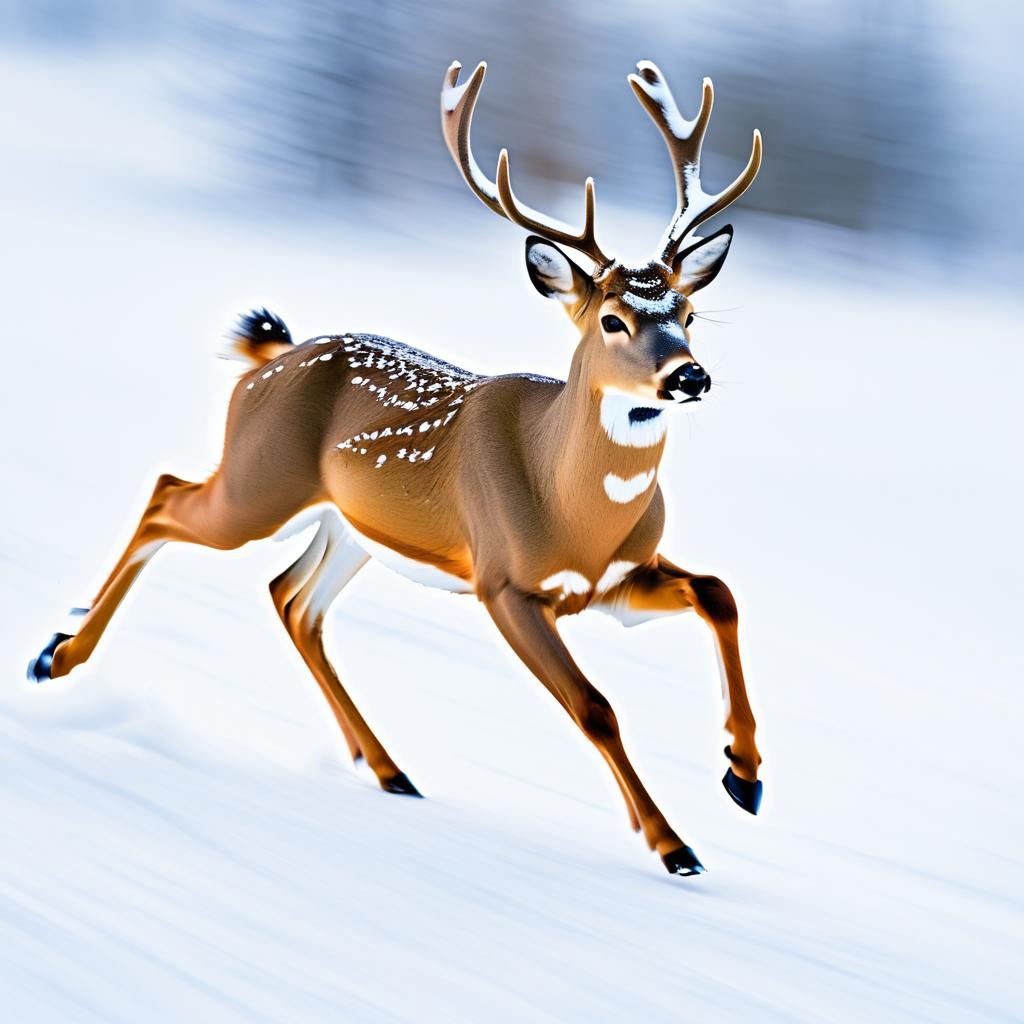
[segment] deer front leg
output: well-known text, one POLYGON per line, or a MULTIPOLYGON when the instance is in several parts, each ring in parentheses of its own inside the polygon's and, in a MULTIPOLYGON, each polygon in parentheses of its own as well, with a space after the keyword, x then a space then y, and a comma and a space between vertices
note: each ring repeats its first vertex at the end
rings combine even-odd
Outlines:
POLYGON ((686 875, 701 873, 705 869, 693 851, 674 831, 647 792, 629 761, 623 747, 615 713, 606 699, 585 677, 568 652, 556 630, 554 612, 545 602, 506 586, 495 597, 484 597, 484 603, 503 636, 524 663, 562 705, 607 762, 625 797, 630 815, 638 821, 650 848, 657 851, 669 872, 686 875))
POLYGON ((733 800, 750 814, 756 814, 760 806, 762 786, 756 775, 762 760, 755 744, 755 721, 747 695, 738 644, 738 614, 734 598, 727 585, 717 577, 688 573, 658 554, 655 566, 638 569, 614 589, 602 596, 599 606, 632 625, 650 617, 693 609, 708 623, 715 637, 725 708, 725 727, 733 739, 724 750, 731 763, 723 779, 723 785, 733 800))

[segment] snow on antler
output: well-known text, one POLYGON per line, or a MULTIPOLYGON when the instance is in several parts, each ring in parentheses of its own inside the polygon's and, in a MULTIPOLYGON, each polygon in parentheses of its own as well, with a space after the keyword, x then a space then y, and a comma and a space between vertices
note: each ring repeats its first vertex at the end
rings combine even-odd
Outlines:
POLYGON ((492 211, 519 225, 552 241, 573 248, 587 256, 600 268, 611 262, 598 245, 595 235, 595 195, 593 178, 588 178, 585 184, 585 219, 583 229, 578 233, 562 222, 525 205, 516 198, 511 188, 507 150, 503 149, 499 157, 496 182, 487 178, 473 156, 470 143, 470 132, 473 113, 486 71, 486 62, 481 62, 466 82, 458 85, 460 62, 454 61, 447 70, 441 94, 441 112, 443 133, 450 152, 468 186, 492 211))
MULTIPOLYGON (((700 180, 700 152, 715 97, 710 79, 704 78, 701 104, 694 120, 684 119, 660 70, 651 61, 641 61, 628 79, 642 105, 662 133, 673 162, 677 191, 677 206, 661 244, 660 260, 670 264, 687 234, 738 198, 755 179, 761 160, 761 136, 754 130, 752 152, 745 169, 731 185, 717 194, 704 193, 700 180)), ((585 224, 578 233, 562 222, 520 203, 511 189, 508 150, 501 150, 495 180, 488 179, 474 158, 470 142, 471 119, 487 68, 482 61, 464 83, 457 82, 462 65, 455 60, 447 70, 441 93, 441 115, 444 138, 455 163, 474 194, 495 213, 554 242, 561 243, 587 255, 600 269, 612 263, 597 243, 595 231, 595 194, 593 178, 585 180, 585 224)))
POLYGON ((751 156, 744 170, 727 188, 716 194, 705 194, 700 181, 700 162, 701 148, 713 106, 714 92, 711 80, 704 77, 701 105, 695 118, 691 121, 682 116, 666 81, 657 66, 649 61, 640 61, 637 66, 638 73, 628 75, 628 81, 640 102, 661 132, 673 162, 677 191, 677 207, 663 238, 661 258, 666 264, 672 260, 685 236, 701 223, 720 212, 743 193, 753 181, 760 166, 762 149, 760 131, 754 130, 751 156))

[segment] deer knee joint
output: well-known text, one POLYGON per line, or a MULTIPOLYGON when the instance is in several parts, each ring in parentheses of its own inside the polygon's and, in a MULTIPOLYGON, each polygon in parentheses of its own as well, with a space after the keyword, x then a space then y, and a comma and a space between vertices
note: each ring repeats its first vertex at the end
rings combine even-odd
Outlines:
POLYGON ((147 510, 151 513, 161 508, 169 494, 184 487, 192 486, 189 482, 171 474, 165 473, 160 475, 154 486, 147 510))
POLYGON ((690 579, 689 586, 697 609, 705 614, 711 620, 718 623, 736 623, 738 616, 737 607, 731 591, 723 581, 713 576, 700 576, 690 579))
POLYGON ((610 741, 618 738, 619 730, 615 713, 608 701, 600 694, 595 691, 587 695, 578 713, 578 718, 582 729, 590 739, 596 742, 610 741))
POLYGON ((159 476, 154 488, 154 494, 158 493, 167 488, 180 486, 188 482, 172 474, 164 473, 159 476))
POLYGON ((290 598, 280 610, 280 615, 288 633, 294 637, 301 634, 306 623, 306 617, 303 613, 304 609, 296 602, 295 598, 290 598))

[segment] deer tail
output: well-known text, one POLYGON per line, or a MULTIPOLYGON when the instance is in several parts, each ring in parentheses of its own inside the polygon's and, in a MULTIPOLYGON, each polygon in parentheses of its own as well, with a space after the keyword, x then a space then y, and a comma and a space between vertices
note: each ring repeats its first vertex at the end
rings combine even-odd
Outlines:
POLYGON ((227 358, 240 359, 258 367, 286 353, 294 344, 289 330, 281 318, 266 309, 254 309, 239 316, 237 323, 227 337, 228 349, 223 355, 227 358))

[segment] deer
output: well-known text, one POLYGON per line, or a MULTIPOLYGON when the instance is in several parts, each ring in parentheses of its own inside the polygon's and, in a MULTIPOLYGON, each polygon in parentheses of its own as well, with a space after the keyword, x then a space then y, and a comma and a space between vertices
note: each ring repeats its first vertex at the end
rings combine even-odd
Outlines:
POLYGON ((494 181, 483 173, 470 148, 471 121, 487 68, 482 61, 463 83, 455 60, 442 81, 441 116, 444 141, 467 186, 491 211, 526 231, 526 270, 538 293, 559 303, 580 335, 565 381, 528 373, 481 376, 384 336, 353 332, 318 336, 296 345, 284 321, 264 308, 242 315, 231 339, 235 352, 250 363, 229 399, 222 462, 204 483, 161 474, 132 538, 89 607, 74 610, 72 632, 57 632, 28 668, 34 682, 63 677, 88 660, 132 584, 164 543, 178 541, 226 551, 300 525, 317 527, 301 556, 269 584, 272 605, 331 708, 353 761, 365 760, 384 792, 419 797, 420 793, 373 732, 329 661, 321 638, 325 617, 336 597, 371 558, 425 585, 477 596, 507 644, 597 749, 620 789, 630 824, 673 875, 700 875, 706 868, 651 798, 626 755, 615 710, 576 664, 560 636, 557 620, 593 608, 629 624, 694 610, 714 634, 728 734, 724 791, 741 809, 756 815, 761 802, 760 755, 740 657, 736 601, 721 578, 680 568, 659 551, 666 511, 657 477, 672 410, 706 398, 713 380, 691 353, 692 295, 715 280, 731 247, 731 225, 702 238, 694 230, 746 192, 760 168, 762 148, 757 130, 746 167, 726 189, 709 195, 700 185, 701 148, 713 105, 713 84, 706 77, 696 118, 684 119, 658 66, 642 60, 627 81, 665 140, 674 170, 677 205, 654 258, 641 267, 627 266, 606 254, 596 239, 594 179, 584 183, 584 225, 579 232, 521 203, 511 189, 508 150, 501 150, 494 181), (562 247, 586 258, 592 269, 580 267, 562 247))

